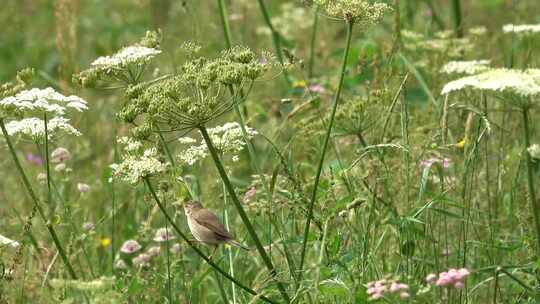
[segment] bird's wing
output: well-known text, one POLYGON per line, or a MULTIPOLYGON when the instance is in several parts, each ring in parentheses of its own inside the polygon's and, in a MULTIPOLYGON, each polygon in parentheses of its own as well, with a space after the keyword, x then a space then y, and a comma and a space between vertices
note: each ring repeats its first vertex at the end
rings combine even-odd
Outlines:
POLYGON ((226 229, 220 221, 217 216, 208 210, 203 209, 196 212, 194 216, 195 221, 199 224, 209 229, 225 240, 232 239, 233 237, 226 229))

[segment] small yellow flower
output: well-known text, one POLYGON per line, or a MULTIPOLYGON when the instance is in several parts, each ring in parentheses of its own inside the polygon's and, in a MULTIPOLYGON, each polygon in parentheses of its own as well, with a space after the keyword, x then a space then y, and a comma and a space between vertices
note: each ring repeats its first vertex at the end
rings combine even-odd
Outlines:
POLYGON ((466 138, 463 138, 462 140, 455 144, 455 147, 462 149, 463 149, 467 141, 466 138))
POLYGON ((298 80, 300 81, 296 81, 293 83, 293 87, 298 88, 302 88, 306 87, 306 82, 303 80, 298 80))
POLYGON ((100 245, 105 248, 109 246, 111 243, 111 239, 109 238, 102 238, 100 241, 100 245))

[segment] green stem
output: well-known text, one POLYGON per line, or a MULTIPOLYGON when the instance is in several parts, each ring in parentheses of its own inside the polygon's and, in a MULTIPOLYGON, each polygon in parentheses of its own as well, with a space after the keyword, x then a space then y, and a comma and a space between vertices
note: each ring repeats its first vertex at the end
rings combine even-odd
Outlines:
POLYGON ((433 21, 437 24, 438 28, 442 30, 443 29, 445 28, 444 23, 444 22, 439 15, 435 6, 434 5, 432 0, 426 0, 426 4, 427 4, 431 12, 431 17, 433 21))
POLYGON ((49 206, 50 210, 54 210, 54 208, 51 208, 52 198, 51 184, 50 163, 49 150, 48 129, 47 114, 45 111, 44 116, 44 122, 45 140, 44 138, 45 144, 45 166, 46 170, 47 186, 47 203, 49 206))
POLYGON ((218 2, 219 7, 220 11, 220 15, 222 23, 225 39, 227 49, 230 49, 232 46, 232 37, 228 20, 227 15, 228 17, 226 5, 224 1, 225 0, 217 0, 218 2))
POLYGON ((269 271, 271 276, 276 280, 277 286, 282 296, 286 303, 291 302, 283 284, 277 280, 277 272, 270 258, 266 252, 253 226, 241 204, 231 183, 223 166, 213 143, 205 127, 200 125, 199 130, 203 137, 217 169, 224 184, 227 189, 232 200, 247 230, 255 244, 256 248, 269 271))
MULTIPOLYGON (((172 292, 172 281, 173 279, 171 275, 170 266, 170 246, 168 234, 169 232, 168 222, 166 220, 165 225, 166 233, 167 237, 166 244, 167 253, 166 251, 167 271, 167 287, 168 297, 169 303, 173 303, 172 300, 173 299, 172 292)), ((158 128, 158 136, 168 158, 173 168, 173 178, 177 173, 177 169, 175 161, 162 133, 158 128)))
POLYGON ((316 35, 318 26, 319 14, 320 7, 318 5, 314 13, 314 18, 312 32, 310 43, 310 53, 308 71, 308 78, 312 78, 313 77, 313 73, 315 57, 315 47, 316 35))
MULTIPOLYGON (((216 281, 216 284, 218 288, 220 295, 222 299, 223 303, 230 303, 228 300, 226 292, 222 282, 219 276, 215 271, 214 273, 216 281)), ((236 304, 236 302, 233 302, 233 304, 236 304)), ((234 284, 233 285, 234 287, 234 284)))
POLYGON ((461 5, 460 0, 452 0, 452 9, 454 25, 455 32, 458 38, 463 36, 462 22, 461 7, 461 5))
POLYGON ((187 243, 189 247, 193 250, 211 267, 216 271, 229 280, 234 283, 242 289, 266 302, 271 303, 277 303, 260 294, 248 287, 244 285, 235 278, 230 275, 216 264, 199 249, 195 246, 191 240, 183 233, 168 213, 158 197, 155 191, 148 178, 149 177, 145 177, 144 181, 148 188, 154 200, 165 217, 179 236, 187 243))
MULTIPOLYGON (((250 140, 246 128, 244 116, 239 108, 238 103, 235 103, 234 109, 237 116, 244 140, 246 143, 250 159, 250 163, 251 167, 261 178, 263 187, 266 192, 268 196, 268 202, 272 205, 273 197, 273 193, 270 189, 266 177, 263 173, 257 162, 255 150, 253 144, 250 140)), ((290 251, 284 241, 283 244, 283 249, 287 258, 288 262, 289 269, 292 275, 295 280, 295 284, 298 285, 295 274, 294 266, 294 262, 289 257, 289 253, 290 251)), ((282 233, 279 226, 274 219, 271 218, 270 221, 272 226, 277 230, 280 235, 282 235, 282 233)), ((235 98, 235 94, 233 86, 229 86, 229 90, 232 97, 235 98)))
POLYGON ((538 294, 535 290, 520 279, 505 269, 503 268, 498 268, 497 270, 505 274, 528 291, 533 293, 534 294, 538 294))
POLYGON ((323 145, 313 188, 310 202, 308 208, 308 215, 304 231, 302 249, 298 273, 301 279, 303 272, 302 272, 305 259, 308 237, 312 219, 313 217, 313 210, 317 196, 317 192, 327 149, 331 133, 338 104, 343 86, 345 73, 351 42, 353 26, 354 25, 352 21, 347 21, 347 31, 346 46, 343 55, 343 59, 340 71, 340 78, 336 94, 334 98, 331 115, 323 145))
POLYGON ((522 112, 523 116, 525 147, 524 151, 526 163, 527 171, 527 179, 529 195, 529 199, 531 206, 531 210, 533 213, 535 224, 537 244, 537 248, 536 259, 540 257, 540 206, 536 199, 536 194, 534 185, 533 166, 532 160, 530 155, 527 150, 530 145, 530 139, 529 116, 529 108, 524 108, 522 112))
MULTIPOLYGON (((265 4, 264 5, 264 0, 258 0, 259 6, 264 18, 265 22, 271 33, 272 39, 278 60, 283 67, 284 63, 281 46, 281 40, 280 35, 277 31, 273 25, 269 14, 265 4)), ((284 68, 283 73, 284 77, 289 86, 292 82, 288 73, 284 68)))
POLYGON ((497 297, 499 281, 499 275, 500 269, 496 269, 495 274, 494 290, 493 295, 493 304, 497 304, 497 297))
MULTIPOLYGON (((9 149, 11 155, 18 171, 23 181, 23 183, 35 206, 40 216, 44 222, 47 229, 52 238, 55 245, 72 279, 78 279, 76 274, 67 257, 55 230, 50 222, 48 222, 43 209, 40 204, 38 199, 21 165, 6 129, 3 119, 0 118, 0 127, 9 149)), ((45 125, 45 129, 47 132, 47 125, 45 125)))

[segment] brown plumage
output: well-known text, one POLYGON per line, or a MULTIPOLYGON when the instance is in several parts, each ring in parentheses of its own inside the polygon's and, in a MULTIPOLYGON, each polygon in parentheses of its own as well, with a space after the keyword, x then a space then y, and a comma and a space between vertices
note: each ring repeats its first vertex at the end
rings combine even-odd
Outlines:
POLYGON ((200 242, 207 245, 212 245, 217 247, 220 243, 226 243, 248 250, 249 248, 235 240, 231 234, 220 221, 216 215, 207 209, 205 209, 199 201, 188 201, 184 207, 188 223, 188 225, 193 236, 200 242))

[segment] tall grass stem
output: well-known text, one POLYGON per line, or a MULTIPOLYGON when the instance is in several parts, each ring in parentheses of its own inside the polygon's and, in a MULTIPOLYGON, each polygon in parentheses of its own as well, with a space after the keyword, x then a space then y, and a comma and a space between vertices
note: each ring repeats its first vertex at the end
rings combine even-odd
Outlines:
MULTIPOLYGON (((263 0, 258 0, 259 6, 265 22, 269 30, 270 30, 272 39, 278 60, 283 67, 284 63, 282 52, 281 39, 279 32, 275 28, 273 24, 265 4, 263 0)), ((289 86, 292 82, 288 72, 285 68, 283 71, 283 75, 286 81, 289 86)))
POLYGON ((305 259, 308 237, 313 215, 313 211, 316 200, 318 188, 328 145, 330 138, 339 101, 344 81, 345 74, 351 43, 353 27, 354 23, 351 21, 347 21, 347 31, 346 44, 343 55, 343 58, 340 70, 340 76, 336 94, 334 98, 330 119, 323 144, 315 178, 311 199, 308 206, 308 212, 306 224, 303 235, 302 248, 299 267, 299 276, 302 277, 302 272, 305 259))
POLYGON ((529 108, 525 107, 522 111, 524 138, 525 142, 525 146, 524 151, 526 163, 527 175, 527 180, 529 195, 529 199, 531 206, 531 210, 533 214, 535 225, 537 243, 536 260, 540 258, 540 204, 538 204, 536 197, 536 193, 534 181, 533 166, 532 160, 530 155, 527 149, 530 145, 530 138, 529 115, 529 108))

